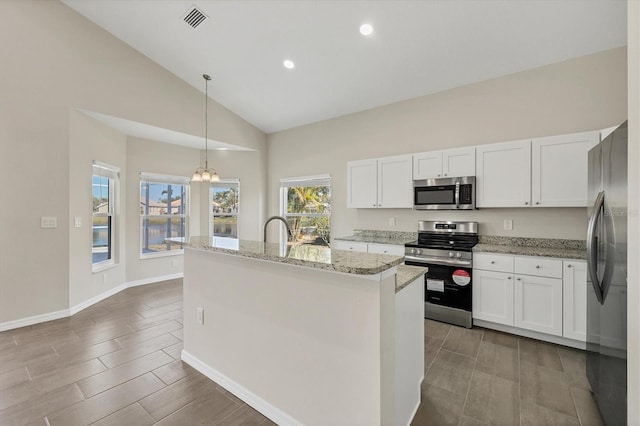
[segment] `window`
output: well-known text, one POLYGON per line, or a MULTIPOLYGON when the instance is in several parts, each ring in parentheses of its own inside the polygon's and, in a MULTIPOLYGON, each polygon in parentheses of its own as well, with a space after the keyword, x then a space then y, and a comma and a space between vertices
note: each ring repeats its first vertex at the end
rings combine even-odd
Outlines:
POLYGON ((210 191, 211 210, 212 236, 221 237, 238 238, 237 225, 238 221, 239 201, 239 180, 223 180, 221 181, 212 183, 210 191))
POLYGON ((141 248, 140 257, 145 258, 179 254, 183 253, 183 242, 187 235, 188 217, 189 187, 188 178, 147 173, 141 173, 140 190, 141 238, 141 248))
POLYGON ((292 231, 292 244, 307 244, 328 246, 330 242, 330 217, 331 213, 330 196, 330 177, 327 175, 284 179, 281 180, 281 211, 292 231))
POLYGON ((114 250, 115 244, 115 211, 116 187, 119 176, 119 169, 115 167, 100 163, 94 161, 92 175, 92 190, 93 206, 92 229, 93 236, 92 251, 92 267, 94 272, 115 264, 114 250))

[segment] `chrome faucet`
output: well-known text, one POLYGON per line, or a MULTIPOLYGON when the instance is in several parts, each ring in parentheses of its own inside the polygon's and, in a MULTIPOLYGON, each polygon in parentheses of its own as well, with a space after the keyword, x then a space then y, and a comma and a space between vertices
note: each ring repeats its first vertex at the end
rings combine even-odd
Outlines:
POLYGON ((267 225, 273 220, 279 220, 283 222, 286 228, 288 236, 287 241, 289 241, 292 237, 292 232, 290 228, 288 223, 284 217, 280 216, 271 216, 273 217, 269 217, 265 223, 263 231, 263 242, 266 242, 267 238, 267 225))

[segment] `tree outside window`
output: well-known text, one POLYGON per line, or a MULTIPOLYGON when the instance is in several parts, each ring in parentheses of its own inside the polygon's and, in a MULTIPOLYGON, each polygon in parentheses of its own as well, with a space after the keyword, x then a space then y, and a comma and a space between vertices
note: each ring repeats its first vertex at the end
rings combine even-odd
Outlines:
POLYGON ((210 194, 211 206, 212 236, 219 237, 238 238, 238 232, 239 196, 239 180, 224 180, 222 181, 213 183, 211 187, 210 194))
POLYGON ((281 186, 283 205, 283 215, 286 219, 292 231, 292 244, 305 244, 329 246, 330 242, 331 191, 330 186, 330 179, 326 177, 311 177, 309 178, 299 178, 282 181, 281 186))

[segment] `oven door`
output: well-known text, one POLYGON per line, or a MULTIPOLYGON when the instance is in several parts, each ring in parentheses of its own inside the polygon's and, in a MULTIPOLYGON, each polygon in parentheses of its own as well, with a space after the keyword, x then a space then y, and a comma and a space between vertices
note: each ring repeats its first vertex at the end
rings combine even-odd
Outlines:
POLYGON ((449 265, 419 262, 407 260, 405 264, 409 265, 426 266, 429 268, 425 278, 425 301, 431 303, 443 306, 455 308, 470 312, 472 311, 472 268, 469 266, 449 265))

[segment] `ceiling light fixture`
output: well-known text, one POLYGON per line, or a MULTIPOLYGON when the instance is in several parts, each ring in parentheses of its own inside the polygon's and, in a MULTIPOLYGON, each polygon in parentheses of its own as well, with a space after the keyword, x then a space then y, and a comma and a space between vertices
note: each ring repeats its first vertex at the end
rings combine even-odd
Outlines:
POLYGON ((360 33, 365 36, 370 36, 373 32, 373 26, 370 24, 362 24, 359 29, 360 33))
POLYGON ((288 69, 293 69, 295 67, 295 63, 292 61, 287 59, 283 61, 283 66, 288 69))
POLYGON ((216 171, 208 168, 208 83, 212 78, 208 75, 203 73, 203 77, 205 80, 205 164, 204 168, 199 166, 194 173, 191 180, 193 182, 216 182, 220 181, 220 178, 216 171))

